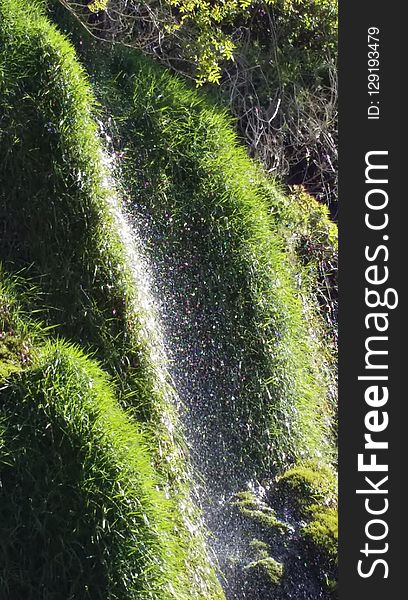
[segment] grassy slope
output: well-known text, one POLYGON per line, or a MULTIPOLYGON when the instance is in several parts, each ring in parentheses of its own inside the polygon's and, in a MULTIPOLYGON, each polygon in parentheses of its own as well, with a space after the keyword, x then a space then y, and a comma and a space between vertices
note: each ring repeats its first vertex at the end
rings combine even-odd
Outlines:
POLYGON ((0 596, 17 598, 37 598, 40 591, 43 598, 141 598, 150 594, 158 598, 182 597, 185 593, 177 578, 180 571, 177 543, 172 532, 171 507, 157 487, 158 482, 151 465, 148 447, 131 422, 119 408, 111 385, 103 371, 76 349, 60 342, 49 344, 34 356, 30 368, 10 377, 1 389, 2 453, 2 481, 5 498, 2 503, 3 550, 0 596), (172 593, 170 583, 176 588, 178 594, 172 593))
POLYGON ((330 414, 321 345, 314 337, 321 326, 312 306, 309 280, 300 290, 295 277, 302 269, 294 253, 284 251, 296 209, 248 158, 238 143, 227 116, 186 84, 144 58, 122 49, 118 49, 103 63, 100 78, 96 67, 93 73, 103 101, 118 121, 120 143, 125 153, 122 175, 127 187, 140 205, 146 207, 161 232, 164 241, 162 251, 195 258, 205 265, 205 282, 199 291, 205 304, 220 304, 226 312, 225 328, 219 325, 218 337, 229 337, 232 346, 245 348, 242 369, 243 388, 237 412, 237 430, 231 430, 231 417, 219 407, 218 422, 225 420, 230 439, 241 444, 245 435, 241 424, 251 424, 252 433, 245 450, 248 463, 282 468, 291 460, 318 452, 329 456, 331 451, 324 419, 330 414), (302 297, 310 299, 302 304, 302 297), (107 84, 107 73, 112 80, 107 84))
MULTIPOLYGON (((227 116, 183 82, 147 61, 119 49, 111 64, 114 85, 103 98, 114 114, 120 105, 122 89, 127 95, 133 88, 133 105, 124 105, 124 111, 118 114, 119 129, 125 155, 124 178, 139 204, 146 207, 161 230, 164 252, 175 253, 191 264, 195 257, 203 266, 203 284, 198 286, 199 305, 220 304, 225 322, 216 322, 216 336, 228 339, 232 348, 242 347, 242 390, 233 414, 227 397, 217 398, 213 408, 227 448, 229 462, 237 461, 239 471, 246 463, 257 477, 271 478, 271 466, 282 472, 293 460, 303 473, 306 458, 315 458, 313 475, 319 483, 320 474, 336 479, 330 464, 335 453, 330 431, 333 406, 330 387, 330 338, 316 310, 315 299, 318 258, 336 248, 336 233, 324 209, 301 193, 291 199, 283 196, 279 190, 246 155, 238 144, 227 116), (317 257, 311 256, 307 247, 318 248, 317 257), (249 437, 245 428, 249 422, 252 431, 249 437)), ((282 581, 282 599, 297 593, 299 561, 310 565, 310 581, 328 595, 325 577, 335 578, 337 517, 335 506, 326 512, 324 492, 313 509, 316 516, 301 533, 310 544, 307 548, 302 544, 297 554, 287 558, 287 575, 282 581)), ((301 485, 292 494, 301 502, 305 493, 301 485)), ((262 588, 255 584, 259 597, 263 597, 262 588)), ((292 543, 290 534, 282 544, 292 543)))
MULTIPOLYGON (((217 337, 228 337, 231 347, 244 347, 243 392, 235 414, 224 407, 225 398, 219 398, 215 408, 217 424, 225 420, 224 439, 237 444, 238 449, 228 446, 228 462, 235 455, 242 470, 242 449, 257 474, 269 478, 271 464, 282 471, 294 459, 303 471, 306 457, 317 457, 313 473, 319 483, 320 472, 337 478, 328 463, 335 454, 330 430, 335 424, 332 338, 317 312, 316 296, 322 265, 331 261, 337 249, 337 229, 329 220, 327 210, 301 191, 286 197, 242 151, 238 144, 227 116, 205 98, 149 61, 121 48, 109 54, 89 40, 78 46, 91 73, 102 104, 113 118, 115 126, 109 133, 117 136, 117 149, 125 153, 120 174, 130 196, 151 214, 160 232, 154 240, 158 257, 176 254, 180 260, 197 256, 205 274, 205 284, 197 289, 200 303, 222 305, 227 316, 224 326, 217 322, 217 337), (241 427, 250 422, 253 436, 248 439, 241 427), (238 417, 238 427, 234 426, 234 416, 238 417)), ((337 522, 336 508, 325 509, 324 497, 313 506, 315 521, 309 514, 304 529, 295 519, 294 525, 302 540, 296 547, 282 535, 287 572, 281 583, 281 598, 294 594, 304 575, 317 593, 331 595, 326 582, 334 579, 336 570, 337 522), (299 561, 310 566, 305 572, 299 569, 299 561)), ((241 580, 262 595, 262 584, 244 574, 241 580)), ((297 501, 302 501, 304 490, 300 485, 291 493, 297 501)), ((267 522, 259 535, 270 541, 270 530, 267 522)), ((267 577, 268 594, 277 594, 267 577)), ((193 267, 189 272, 195 286, 197 278, 193 267)))
MULTIPOLYGON (((107 582, 107 598, 155 597, 160 598, 216 598, 223 597, 205 555, 200 528, 188 522, 197 517, 188 496, 188 473, 166 384, 157 385, 156 366, 150 363, 148 344, 141 331, 141 315, 135 311, 136 289, 104 190, 98 137, 91 116, 93 99, 72 48, 40 13, 35 4, 11 0, 2 0, 0 7, 1 138, 0 217, 2 228, 0 255, 7 271, 16 271, 38 289, 36 295, 21 294, 21 302, 43 322, 48 336, 56 332, 47 328, 57 324, 58 334, 92 352, 114 379, 114 389, 93 364, 67 345, 50 346, 45 354, 56 369, 57 387, 49 390, 44 358, 25 359, 30 347, 36 353, 36 325, 24 324, 25 351, 8 318, 2 321, 1 374, 29 365, 27 373, 15 375, 3 389, 5 420, 20 433, 14 450, 6 435, 2 464, 5 469, 10 460, 17 460, 20 450, 33 444, 42 449, 41 429, 19 428, 18 420, 27 418, 30 401, 15 414, 8 399, 9 393, 63 411, 66 421, 61 434, 63 441, 76 449, 70 460, 79 468, 82 463, 80 447, 86 445, 87 431, 79 441, 70 427, 70 405, 88 377, 97 390, 85 392, 78 418, 90 411, 89 420, 107 424, 115 411, 110 434, 107 427, 106 436, 118 436, 118 451, 101 449, 101 460, 106 462, 107 478, 94 483, 98 491, 81 488, 81 503, 94 502, 93 492, 110 513, 116 556, 112 564, 107 558, 104 543, 96 544, 95 564, 107 582), (123 449, 132 446, 140 449, 139 466, 145 465, 136 478, 137 463, 119 479, 118 470, 125 467, 123 449), (106 495, 122 480, 124 493, 121 506, 111 506, 106 495), (122 516, 126 521, 130 514, 128 525, 140 538, 127 540, 116 527, 122 516), (136 504, 151 517, 149 526, 136 528, 136 504), (135 570, 144 568, 147 559, 150 571, 146 578, 134 579, 135 570), (129 424, 119 405, 130 410, 134 426, 129 424), (138 558, 129 572, 129 552, 138 558), (92 415, 91 407, 100 402, 101 413, 92 415), (140 552, 137 547, 143 542, 153 551, 140 552), (162 491, 155 493, 152 477, 162 491), (173 419, 174 430, 165 426, 173 419)), ((47 581, 47 598, 58 597, 61 581, 51 573, 47 548, 33 565, 27 543, 32 534, 33 521, 19 531, 19 552, 25 550, 26 578, 12 597, 26 597, 39 581, 47 581)), ((3 586, 16 581, 12 549, 17 547, 16 540, 7 536, 2 548, 9 560, 1 573, 3 586)), ((58 559, 71 565, 69 556, 75 556, 78 539, 74 534, 61 550, 58 527, 51 538, 58 559)), ((90 566, 82 581, 78 574, 76 597, 101 597, 93 583, 92 593, 85 588, 94 578, 94 567, 90 566)), ((50 476, 42 471, 43 478, 32 492, 34 504, 45 506, 50 476)), ((95 514, 86 535, 96 541, 106 517, 95 514)), ((61 447, 56 443, 43 457, 64 464, 61 447)), ((22 467, 16 476, 20 486, 26 487, 29 468, 22 467)), ((3 296, 0 313, 6 316, 11 301, 3 296)), ((5 527, 11 515, 5 503, 2 517, 5 527)), ((2 289, 9 290, 10 285, 2 275, 2 289)), ((59 509, 65 511, 60 496, 59 509)))
MULTIPOLYGON (((304 324, 305 306, 299 296, 311 294, 307 286, 299 294, 294 277, 299 267, 293 254, 282 251, 293 209, 238 147, 227 118, 194 91, 150 63, 123 49, 101 59, 102 72, 94 76, 101 96, 117 118, 126 152, 123 174, 126 185, 152 213, 166 235, 169 244, 196 251, 214 270, 210 286, 215 297, 226 304, 229 314, 240 314, 230 338, 246 348, 245 389, 238 411, 243 422, 251 422, 254 432, 246 450, 251 463, 284 467, 290 460, 323 451, 330 458, 331 451, 323 415, 328 410, 326 384, 321 375, 320 344, 310 339, 310 329, 304 324), (193 225, 188 232, 183 226, 186 221, 193 225), (169 213, 173 218, 171 227, 166 217, 169 213)), ((45 324, 59 324, 58 333, 94 353, 115 381, 114 393, 124 407, 131 408, 143 432, 143 446, 154 459, 160 486, 169 482, 177 501, 187 497, 187 481, 176 427, 176 441, 163 425, 162 414, 172 412, 163 389, 158 388, 135 308, 132 281, 101 184, 99 146, 91 116, 92 97, 71 48, 52 27, 16 0, 1 0, 4 21, 0 32, 2 44, 1 91, 5 109, 1 117, 2 147, 6 150, 1 167, 0 219, 5 232, 0 241, 0 254, 10 271, 32 264, 29 273, 41 293, 40 300, 27 301, 29 309, 38 309, 45 324), (174 465, 170 468, 156 456, 158 444, 174 465)), ((179 529, 180 537, 157 550, 157 556, 165 556, 172 544, 176 558, 166 558, 170 580, 179 582, 178 597, 212 598, 220 595, 197 539, 188 539, 174 501, 169 505, 162 496, 164 514, 173 516, 179 529), (192 570, 189 581, 184 563, 192 570)), ((8 347, 0 346, 3 372, 25 361, 26 352, 17 343, 19 359, 12 359, 13 336, 8 336, 8 347)), ((84 360, 67 346, 49 349, 47 357, 62 352, 71 369, 84 360)), ((41 359, 33 359, 30 372, 41 373, 41 359)), ((315 327, 319 323, 309 309, 315 327)))

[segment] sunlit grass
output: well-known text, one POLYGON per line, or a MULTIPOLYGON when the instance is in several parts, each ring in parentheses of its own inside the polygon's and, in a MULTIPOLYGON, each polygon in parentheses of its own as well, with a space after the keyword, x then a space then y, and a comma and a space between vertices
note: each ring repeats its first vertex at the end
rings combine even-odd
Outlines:
POLYGON ((160 251, 182 257, 187 252, 205 266, 205 279, 196 290, 202 302, 222 305, 226 318, 216 334, 225 338, 231 347, 243 349, 241 390, 232 422, 229 410, 220 399, 215 412, 220 430, 229 433, 226 443, 240 445, 234 455, 260 477, 310 455, 329 461, 334 453, 326 420, 330 410, 324 349, 319 338, 320 321, 312 297, 313 280, 299 283, 302 268, 287 239, 292 212, 281 192, 246 155, 237 142, 228 118, 204 97, 147 60, 120 48, 108 55, 98 48, 92 78, 104 108, 95 104, 90 85, 72 47, 30 1, 0 0, 0 147, 0 257, 5 267, 0 273, 0 368, 2 404, 2 466, 10 492, 0 514, 6 526, 5 570, 0 577, 0 591, 12 597, 32 598, 43 584, 46 595, 85 598, 140 598, 215 599, 223 597, 206 553, 198 512, 190 500, 191 480, 185 445, 168 382, 158 380, 143 326, 142 307, 137 305, 137 285, 113 213, 101 158, 101 145, 93 116, 111 111, 124 155, 121 175, 123 188, 152 216, 163 240, 160 251), (248 425, 251 435, 240 435, 248 425))
MULTIPOLYGON (((102 64, 94 74, 101 99, 108 107, 116 123, 124 153, 122 176, 131 194, 151 215, 161 234, 157 243, 162 254, 192 257, 201 264, 206 278, 197 292, 204 305, 222 305, 226 315, 225 329, 217 330, 216 336, 229 339, 232 346, 245 348, 242 369, 243 386, 237 417, 236 439, 242 444, 242 423, 249 424, 251 433, 244 443, 244 461, 256 465, 259 474, 273 466, 280 468, 301 457, 325 455, 331 461, 333 447, 327 424, 333 409, 328 390, 331 375, 323 342, 324 328, 313 298, 314 279, 302 266, 294 250, 289 244, 296 208, 250 159, 239 145, 228 117, 208 99, 148 60, 124 49, 118 49, 109 55, 102 55, 102 64), (105 82, 109 73, 112 82, 105 82)), ((225 420, 230 439, 234 437, 231 415, 220 406, 218 422, 225 420)))
MULTIPOLYGON (((157 486, 164 491, 154 495, 147 472, 146 489, 137 500, 142 511, 157 503, 156 509, 178 534, 171 537, 153 520, 145 529, 146 544, 150 538, 156 540, 144 556, 139 547, 130 550, 125 536, 120 534, 124 521, 107 495, 100 495, 100 511, 109 508, 113 534, 120 568, 109 572, 107 548, 95 542, 99 564, 105 564, 99 595, 93 579, 97 575, 89 570, 80 585, 94 585, 93 596, 83 586, 82 597, 103 597, 103 589, 122 590, 109 592, 112 598, 140 597, 221 598, 222 594, 207 556, 198 512, 190 500, 191 486, 183 439, 180 433, 168 383, 156 381, 157 365, 150 363, 149 342, 141 334, 142 316, 136 305, 137 289, 108 197, 101 160, 101 145, 92 116, 94 103, 89 86, 72 47, 43 16, 35 4, 12 0, 2 0, 0 7, 1 122, 0 211, 2 230, 0 253, 6 274, 20 272, 20 278, 35 281, 36 293, 26 300, 24 310, 36 315, 45 336, 33 336, 33 323, 22 325, 21 334, 9 336, 1 371, 3 377, 23 369, 23 374, 14 376, 29 382, 34 368, 31 363, 46 335, 66 338, 92 354, 113 379, 115 392, 99 388, 102 399, 115 397, 116 415, 120 415, 120 407, 130 411, 126 433, 133 427, 145 440, 145 463, 149 462, 157 486), (145 559, 150 573, 129 584, 129 592, 116 581, 145 569, 145 559), (27 342, 28 362, 21 361, 21 346, 27 342), (9 348, 14 343, 14 354, 9 348)), ((34 512, 29 526, 15 531, 21 552, 18 560, 27 565, 25 585, 32 590, 42 582, 31 544, 34 522, 40 516, 34 512)), ((58 382, 55 401, 62 396, 74 403, 79 400, 80 384, 70 388, 68 370, 85 366, 78 353, 64 345, 63 355, 71 356, 54 372, 58 382)), ((75 531, 68 532, 79 554, 85 552, 85 538, 96 540, 99 524, 93 521, 84 535, 75 541, 75 531)), ((67 571, 61 571, 60 578, 44 574, 55 595, 62 586, 75 586, 67 571)), ((33 398, 47 393, 48 380, 41 377, 23 394, 33 398)), ((44 551, 40 568, 54 570, 52 560, 47 564, 48 551, 44 551)), ((136 499, 125 488, 123 504, 135 505, 136 499)), ((3 388, 6 399, 18 383, 14 380, 3 388)), ((49 529, 50 544, 59 544, 58 532, 49 529)), ((12 555, 17 542, 10 539, 3 548, 12 555)), ((45 452, 38 468, 46 468, 48 456, 45 452)), ((116 459, 124 470, 124 456, 119 451, 116 459)), ((10 572, 1 584, 16 580, 10 572)), ((55 461, 65 462, 55 447, 55 461)), ((63 501, 56 518, 64 518, 63 501)), ((32 443, 19 436, 21 447, 32 443)), ((37 489, 40 498, 43 483, 40 478, 37 489)), ((107 472, 107 487, 113 483, 107 472)), ((19 418, 24 416, 15 413, 15 427, 19 418)), ((75 448, 88 443, 85 438, 75 448)), ((90 404, 84 404, 83 417, 90 404)), ((128 525, 133 528, 130 512, 128 525)))
POLYGON ((0 595, 12 598, 35 598, 41 590, 42 598, 54 598, 57 590, 60 598, 191 598, 185 589, 184 556, 172 516, 173 507, 160 488, 160 482, 151 464, 150 448, 145 438, 117 404, 114 387, 98 365, 83 355, 77 348, 58 341, 37 350, 29 368, 9 377, 1 387, 1 437, 2 493, 1 520, 2 534, 0 595))

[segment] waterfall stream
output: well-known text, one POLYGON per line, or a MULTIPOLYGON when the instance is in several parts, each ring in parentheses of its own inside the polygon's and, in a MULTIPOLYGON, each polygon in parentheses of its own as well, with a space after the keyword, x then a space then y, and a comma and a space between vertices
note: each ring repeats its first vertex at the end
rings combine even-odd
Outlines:
MULTIPOLYGON (((165 233, 156 224, 146 208, 140 205, 136 198, 126 199, 126 191, 120 187, 120 162, 112 146, 110 136, 99 122, 101 135, 105 148, 102 157, 105 173, 104 185, 111 193, 108 199, 116 226, 122 241, 135 284, 135 311, 139 316, 142 334, 155 369, 158 385, 165 385, 181 420, 189 449, 192 472, 194 501, 200 506, 206 528, 209 532, 208 546, 212 560, 219 566, 219 577, 228 600, 264 600, 265 596, 255 589, 243 589, 242 574, 246 565, 250 562, 249 545, 253 535, 247 521, 239 516, 231 503, 236 493, 249 488, 257 499, 261 500, 265 491, 262 486, 244 467, 240 468, 240 447, 236 432, 240 430, 243 438, 251 435, 250 423, 236 423, 240 417, 238 408, 240 395, 244 394, 242 366, 244 348, 226 333, 230 327, 228 312, 219 296, 212 304, 204 302, 201 292, 207 284, 212 266, 202 262, 193 247, 181 254, 173 250, 165 233), (226 407, 232 423, 230 437, 225 423, 221 425, 218 420, 220 405, 226 407)), ((300 582, 295 582, 296 593, 283 596, 279 593, 266 597, 278 600, 315 600, 326 598, 310 581, 302 582, 306 572, 304 566, 299 571, 300 582)), ((163 422, 170 434, 174 426, 171 415, 163 414, 163 422)), ((171 226, 171 214, 167 219, 171 226)))
MULTIPOLYGON (((195 483, 194 493, 203 513, 204 521, 210 533, 209 548, 221 570, 220 579, 229 599, 241 600, 245 597, 234 589, 234 583, 223 575, 228 569, 228 562, 245 564, 248 560, 245 551, 245 534, 231 518, 229 501, 245 484, 245 480, 229 474, 228 459, 222 437, 213 438, 215 423, 211 408, 213 403, 238 393, 240 364, 239 355, 232 361, 222 340, 217 337, 217 327, 224 316, 221 306, 201 306, 195 279, 204 277, 199 262, 192 257, 183 256, 182 260, 169 254, 163 239, 146 211, 134 201, 125 207, 121 189, 114 174, 120 167, 118 158, 111 146, 111 139, 103 124, 98 122, 105 148, 101 158, 105 173, 103 185, 109 192, 108 201, 135 283, 135 311, 139 316, 141 330, 159 385, 171 383, 167 388, 179 412, 190 451, 195 483), (195 263, 199 271, 190 268, 195 263)), ((162 415, 168 430, 173 428, 169 415, 162 415)))

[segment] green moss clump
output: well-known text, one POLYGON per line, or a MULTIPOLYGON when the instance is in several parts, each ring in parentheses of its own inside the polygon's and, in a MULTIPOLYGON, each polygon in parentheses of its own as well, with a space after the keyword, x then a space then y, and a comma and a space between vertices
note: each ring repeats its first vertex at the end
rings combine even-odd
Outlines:
MULTIPOLYGON (((267 566, 263 561, 271 562, 270 549, 271 542, 285 568, 285 575, 281 582, 285 592, 303 577, 309 578, 326 594, 335 593, 337 573, 338 534, 337 529, 337 479, 334 471, 329 465, 315 461, 307 461, 291 467, 267 486, 267 493, 261 502, 249 489, 238 494, 234 504, 253 527, 253 533, 258 537, 249 544, 255 558, 250 566, 259 569, 267 566), (280 520, 277 515, 285 514, 285 521, 280 520)), ((265 587, 265 594, 271 593, 265 587)))
POLYGON ((289 526, 278 518, 274 510, 264 502, 256 498, 254 494, 251 491, 247 490, 236 493, 236 500, 232 502, 232 505, 238 508, 240 514, 244 516, 254 523, 266 529, 270 532, 275 531, 279 533, 285 533, 289 530, 289 526))
POLYGON ((252 539, 249 545, 252 550, 257 554, 259 558, 266 558, 269 554, 269 545, 266 543, 258 539, 252 539))
POLYGON ((309 557, 311 566, 324 587, 328 589, 329 581, 333 582, 337 581, 338 529, 337 496, 337 479, 333 470, 327 465, 309 461, 291 468, 277 479, 276 487, 273 496, 273 501, 291 510, 295 519, 300 521, 299 533, 304 546, 303 552, 309 557))
POLYGON ((28 360, 28 352, 23 340, 14 335, 0 332, 0 378, 6 375, 11 371, 17 371, 20 363, 28 360))
POLYGON ((316 505, 325 506, 336 506, 337 502, 337 478, 335 473, 331 467, 323 463, 309 461, 295 466, 287 471, 282 475, 278 477, 273 492, 273 496, 276 501, 289 507, 294 510, 298 518, 310 517, 313 510, 316 505))
POLYGON ((302 262, 310 267, 315 267, 319 264, 333 260, 338 250, 338 236, 337 227, 330 218, 328 208, 308 194, 302 186, 293 186, 290 193, 285 200, 286 206, 285 223, 288 233, 288 241, 294 247, 302 262))
POLYGON ((256 510, 250 510, 243 508, 241 511, 242 514, 248 517, 257 523, 269 529, 276 529, 282 532, 286 532, 288 529, 288 525, 284 523, 277 518, 275 513, 272 509, 256 510))
POLYGON ((279 584, 284 572, 283 565, 271 557, 269 556, 252 562, 245 567, 247 571, 249 571, 251 575, 260 580, 268 587, 279 585, 279 584))
POLYGON ((240 508, 254 508, 257 504, 257 500, 254 494, 249 490, 239 491, 235 496, 235 500, 233 501, 233 505, 237 506, 240 508))
POLYGON ((306 550, 311 562, 311 565, 314 569, 324 588, 334 597, 336 597, 337 591, 338 563, 338 516, 337 509, 318 506, 316 506, 311 509, 312 520, 302 527, 301 532, 301 536, 304 542, 306 550))
POLYGON ((313 547, 315 553, 324 558, 326 563, 333 566, 337 563, 338 541, 338 519, 337 510, 333 508, 314 507, 311 512, 313 516, 312 520, 302 528, 302 535, 306 542, 313 547))

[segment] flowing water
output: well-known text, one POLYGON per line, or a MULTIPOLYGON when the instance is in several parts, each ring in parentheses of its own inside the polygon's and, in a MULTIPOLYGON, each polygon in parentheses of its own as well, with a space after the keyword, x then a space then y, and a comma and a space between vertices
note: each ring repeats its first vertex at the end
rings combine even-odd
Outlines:
MULTIPOLYGON (((243 346, 234 336, 234 325, 222 294, 214 293, 213 301, 208 302, 207 288, 214 277, 214 265, 203 263, 193 246, 180 253, 174 249, 163 227, 157 227, 151 214, 133 198, 124 210, 124 192, 115 183, 114 172, 121 172, 117 156, 110 146, 110 137, 99 124, 107 148, 102 157, 106 172, 105 187, 120 190, 109 199, 113 216, 125 247, 127 260, 132 270, 136 289, 135 312, 139 314, 147 348, 156 367, 157 382, 162 385, 170 380, 174 391, 171 398, 178 410, 189 446, 195 481, 195 495, 201 507, 205 523, 210 532, 209 546, 220 568, 220 579, 228 600, 266 600, 272 598, 283 600, 317 600, 325 597, 308 578, 306 568, 301 568, 300 580, 293 582, 295 593, 265 595, 255 589, 246 589, 243 583, 243 568, 250 562, 249 545, 254 533, 231 503, 236 493, 249 488, 261 500, 265 491, 240 460, 241 444, 251 436, 251 420, 243 420, 239 409, 245 388, 245 373, 241 367, 245 359, 243 346)), ((171 417, 163 415, 167 429, 172 429, 171 417)))

